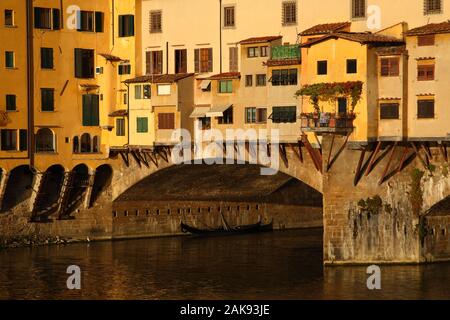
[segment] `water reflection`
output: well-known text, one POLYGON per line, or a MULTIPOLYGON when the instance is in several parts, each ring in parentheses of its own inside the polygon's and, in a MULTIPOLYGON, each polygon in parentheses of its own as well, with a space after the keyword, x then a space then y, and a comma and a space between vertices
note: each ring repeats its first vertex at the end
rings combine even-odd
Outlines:
POLYGON ((366 267, 352 267, 322 268, 322 230, 298 230, 265 234, 203 239, 189 237, 149 239, 21 249, 0 252, 0 299, 243 299, 379 299, 392 298, 397 299, 450 298, 450 264, 440 264, 425 266, 382 266, 382 291, 369 291, 366 286, 366 267), (71 291, 66 289, 66 268, 73 264, 80 266, 82 273, 82 291, 71 291))

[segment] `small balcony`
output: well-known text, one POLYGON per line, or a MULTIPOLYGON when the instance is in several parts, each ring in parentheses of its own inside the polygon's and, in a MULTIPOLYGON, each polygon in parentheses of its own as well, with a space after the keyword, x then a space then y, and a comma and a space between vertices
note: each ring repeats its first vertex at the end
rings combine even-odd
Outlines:
POLYGON ((357 116, 353 113, 332 113, 324 112, 318 113, 315 112, 311 113, 303 113, 300 115, 301 123, 301 129, 305 132, 326 133, 347 134, 352 132, 354 128, 354 121, 357 116))

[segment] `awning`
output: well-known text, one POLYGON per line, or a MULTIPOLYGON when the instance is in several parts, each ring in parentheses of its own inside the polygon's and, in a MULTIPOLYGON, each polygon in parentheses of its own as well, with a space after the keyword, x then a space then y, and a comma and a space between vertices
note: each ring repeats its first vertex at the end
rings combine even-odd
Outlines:
POLYGON ((201 90, 208 90, 208 88, 209 88, 211 84, 211 80, 203 80, 201 83, 201 90))
POLYGON ((205 117, 208 112, 210 111, 210 106, 198 106, 194 108, 194 110, 190 116, 190 118, 201 118, 205 117))
POLYGON ((124 109, 121 109, 114 111, 108 115, 110 116, 108 117, 121 117, 126 116, 128 115, 128 111, 124 109))
POLYGON ((223 116, 223 112, 232 107, 232 104, 229 105, 217 106, 211 108, 211 110, 205 115, 208 117, 221 117, 223 116))

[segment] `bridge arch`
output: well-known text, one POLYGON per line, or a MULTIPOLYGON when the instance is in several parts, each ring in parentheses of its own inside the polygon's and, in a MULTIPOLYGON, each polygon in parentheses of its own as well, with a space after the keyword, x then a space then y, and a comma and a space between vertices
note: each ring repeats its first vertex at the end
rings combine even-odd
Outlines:
POLYGON ((107 164, 104 164, 97 167, 95 171, 95 175, 93 184, 91 197, 89 205, 91 206, 95 204, 101 198, 111 185, 113 174, 113 170, 111 166, 107 164))
POLYGON ((34 173, 28 165, 22 165, 13 169, 7 173, 7 179, 3 199, 1 203, 1 212, 7 212, 24 203, 31 197, 32 191, 32 186, 34 177, 34 173))

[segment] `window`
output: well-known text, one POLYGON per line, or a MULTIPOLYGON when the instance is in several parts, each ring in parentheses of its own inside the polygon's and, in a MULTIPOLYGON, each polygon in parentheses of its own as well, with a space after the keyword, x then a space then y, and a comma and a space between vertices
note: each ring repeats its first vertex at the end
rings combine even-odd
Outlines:
POLYGON ((0 131, 1 135, 1 150, 4 151, 16 151, 17 149, 17 130, 11 129, 3 129, 0 131))
POLYGON ((126 105, 128 104, 128 95, 129 94, 125 93, 123 95, 123 104, 126 105))
POLYGON ((425 15, 434 14, 438 14, 442 13, 442 0, 424 0, 424 13, 425 15))
POLYGON ((117 118, 116 121, 116 136, 125 136, 125 119, 123 118, 117 118))
POLYGON ((28 131, 25 129, 20 129, 19 132, 19 151, 24 151, 28 150, 28 131))
POLYGON ((296 122, 296 108, 295 106, 291 106, 289 107, 273 107, 272 114, 271 118, 273 123, 292 123, 296 122))
POLYGON ((15 111, 17 110, 16 99, 16 95, 12 95, 8 94, 6 96, 6 111, 15 111))
POLYGON ((399 58, 397 57, 393 57, 391 58, 381 58, 380 61, 381 70, 380 71, 381 76, 399 76, 399 58))
POLYGON ((247 50, 247 57, 249 58, 258 57, 259 55, 259 48, 257 47, 249 47, 247 50))
POLYGON ((282 3, 282 24, 285 25, 292 25, 297 23, 297 6, 296 1, 286 1, 282 3))
POLYGON ((431 35, 421 35, 417 37, 418 41, 418 46, 434 46, 435 44, 435 35, 433 34, 431 35))
POLYGON ((266 86, 266 75, 264 74, 260 74, 256 75, 256 86, 266 86))
POLYGON ((150 11, 150 23, 149 30, 150 28, 150 33, 161 33, 162 31, 162 11, 150 11))
POLYGON ((230 47, 229 50, 229 71, 232 72, 238 72, 239 67, 238 64, 238 48, 236 47, 230 47))
POLYGON ((399 119, 399 103, 381 103, 380 106, 380 119, 399 119))
POLYGON ((194 60, 195 68, 195 72, 198 73, 212 72, 213 70, 213 49, 211 48, 204 48, 200 49, 195 49, 194 53, 195 55, 194 60))
POLYGON ((246 113, 245 121, 250 124, 253 123, 266 123, 267 121, 267 108, 262 108, 250 107, 245 109, 245 115, 246 113))
POLYGON ((10 51, 6 51, 5 54, 5 67, 11 69, 13 69, 15 66, 14 56, 14 52, 10 51))
POLYGON ((127 75, 131 74, 131 64, 129 63, 121 63, 118 67, 118 74, 121 75, 127 75))
POLYGON ((138 118, 140 117, 136 118, 136 123, 137 127, 136 128, 136 132, 140 133, 144 133, 148 132, 148 118, 146 117, 138 118))
POLYGON ((157 88, 157 92, 158 96, 169 95, 171 94, 171 85, 169 84, 164 84, 162 85, 158 85, 157 88))
POLYGON ((104 32, 104 13, 102 12, 95 12, 95 32, 100 33, 104 32))
POLYGON ((199 120, 201 128, 201 130, 210 130, 211 128, 211 118, 209 117, 202 117, 204 118, 200 118, 199 120))
POLYGON ((94 12, 92 11, 80 11, 79 14, 78 31, 94 32, 94 12))
POLYGON ((264 46, 260 47, 261 58, 262 57, 268 57, 269 53, 269 49, 268 46, 264 46))
POLYGON ((163 51, 150 51, 146 52, 146 74, 162 74, 163 56, 163 51))
POLYGON ((4 21, 4 25, 7 26, 13 26, 14 24, 14 12, 13 10, 5 9, 4 14, 5 19, 4 21))
POLYGON ((420 81, 430 81, 435 79, 435 65, 433 64, 426 64, 422 65, 420 63, 418 66, 418 76, 417 80, 420 81))
POLYGON ((365 18, 366 16, 366 0, 352 0, 352 19, 365 18))
POLYGON ((58 9, 52 9, 52 13, 53 21, 52 19, 53 25, 53 30, 58 30, 60 29, 61 19, 60 10, 58 9))
POLYGON ((179 50, 175 50, 175 73, 187 73, 187 50, 185 49, 181 49, 179 50))
POLYGON ((142 86, 140 85, 135 85, 135 98, 136 100, 141 99, 142 99, 142 86))
POLYGON ((253 75, 246 75, 245 80, 245 85, 246 87, 250 87, 253 86, 253 75))
POLYGON ((127 37, 134 36, 134 15, 119 15, 119 37, 127 37))
POLYGON ((78 136, 75 136, 73 139, 73 153, 79 153, 80 151, 80 145, 78 136))
POLYGON ((88 49, 83 49, 75 48, 75 78, 94 78, 95 65, 94 64, 94 50, 88 49))
POLYGON ((317 74, 320 75, 326 75, 327 73, 327 62, 326 60, 324 61, 318 61, 317 64, 317 74))
POLYGON ((224 27, 235 27, 235 7, 233 6, 226 6, 228 7, 224 7, 224 27))
POLYGON ((151 85, 146 84, 148 85, 143 85, 143 98, 146 99, 151 99, 151 85))
POLYGON ((219 82, 219 93, 232 93, 233 91, 233 89, 232 80, 222 80, 220 81, 219 82))
POLYGON ((355 59, 347 59, 347 74, 356 74, 357 72, 357 60, 355 59))
POLYGON ((34 10, 34 27, 38 29, 48 29, 59 30, 60 28, 60 18, 61 20, 60 10, 58 9, 45 8, 35 7, 34 10))
POLYGON ((55 140, 53 131, 48 128, 42 128, 44 129, 39 129, 36 134, 36 152, 55 152, 55 140))
POLYGON ((418 119, 434 118, 435 101, 430 99, 431 100, 418 100, 418 119))
POLYGON ((91 138, 89 134, 88 133, 84 133, 81 137, 81 148, 80 152, 83 153, 90 153, 91 151, 91 138))
POLYGON ((51 48, 41 48, 41 68, 44 69, 53 69, 54 66, 53 61, 53 49, 51 48))
POLYGON ((83 95, 83 126, 99 126, 99 95, 93 94, 87 94, 83 95))
POLYGON ((49 112, 54 111, 54 89, 50 88, 41 88, 41 111, 47 111, 49 112))
POLYGON ((98 136, 94 136, 92 140, 92 152, 94 153, 98 153, 100 149, 99 137, 98 136))
POLYGON ((338 98, 338 114, 347 114, 347 112, 348 102, 346 98, 338 98))
POLYGON ((272 72, 272 76, 271 81, 273 86, 297 85, 297 69, 281 69, 277 70, 273 70, 272 72))
POLYGON ((159 113, 158 116, 158 129, 167 130, 173 130, 175 127, 175 117, 174 113, 159 113))
POLYGON ((233 108, 231 107, 229 108, 223 112, 223 116, 222 117, 218 117, 218 124, 233 124, 233 108))

